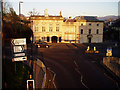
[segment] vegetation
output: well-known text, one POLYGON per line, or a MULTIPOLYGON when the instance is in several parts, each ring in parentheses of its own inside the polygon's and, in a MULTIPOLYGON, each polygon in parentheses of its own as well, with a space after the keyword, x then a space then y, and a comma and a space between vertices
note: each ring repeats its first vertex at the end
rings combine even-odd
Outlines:
POLYGON ((23 62, 12 62, 12 60, 10 59, 5 59, 5 64, 6 72, 5 76, 2 77, 5 77, 7 83, 6 88, 11 88, 9 89, 15 88, 13 89, 18 88, 18 90, 21 90, 22 87, 22 90, 25 89, 26 90, 27 86, 25 85, 27 85, 27 81, 29 78, 30 73, 32 73, 32 69, 27 66, 27 65, 23 64, 23 62), (16 65, 16 73, 15 70, 15 63, 16 65), (24 65, 24 69, 23 66, 24 65))
POLYGON ((4 10, 6 11, 3 11, 3 27, 4 37, 5 39, 16 38, 26 38, 28 44, 29 42, 30 44, 30 37, 34 36, 33 35, 33 32, 29 26, 27 25, 30 24, 30 21, 25 19, 23 19, 17 15, 13 8, 9 7, 6 7, 6 8, 10 8, 9 9, 5 9, 5 8, 4 6, 4 10))

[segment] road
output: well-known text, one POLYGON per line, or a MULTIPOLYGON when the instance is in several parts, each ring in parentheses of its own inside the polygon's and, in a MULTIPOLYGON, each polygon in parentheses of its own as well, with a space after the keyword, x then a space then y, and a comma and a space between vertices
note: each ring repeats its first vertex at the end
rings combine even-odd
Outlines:
POLYGON ((116 83, 112 78, 107 75, 105 71, 101 68, 99 64, 102 59, 103 56, 105 56, 104 49, 107 47, 103 46, 101 49, 99 44, 98 48, 100 49, 100 54, 88 54, 84 53, 84 52, 87 47, 86 45, 82 44, 66 44, 60 43, 58 44, 52 44, 51 43, 50 48, 38 48, 38 50, 37 57, 43 60, 44 60, 46 66, 50 69, 56 74, 55 79, 55 83, 57 88, 116 88, 118 87, 116 83))

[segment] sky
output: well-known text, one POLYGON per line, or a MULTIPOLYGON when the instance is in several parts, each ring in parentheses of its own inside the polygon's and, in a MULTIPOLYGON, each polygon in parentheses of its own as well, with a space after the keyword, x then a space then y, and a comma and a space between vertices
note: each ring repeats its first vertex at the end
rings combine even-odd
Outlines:
MULTIPOLYGON (((23 3, 21 3, 21 13, 25 15, 25 16, 29 16, 28 13, 34 9, 41 15, 44 15, 44 10, 47 9, 48 9, 48 14, 51 15, 59 15, 60 11, 62 11, 62 12, 63 17, 68 17, 70 16, 74 18, 76 16, 103 16, 114 15, 118 16, 118 4, 119 0, 20 0, 21 1, 23 1, 23 3)), ((13 7, 17 14, 18 14, 19 11, 19 0, 13 0, 8 0, 11 4, 12 8, 13 7)))

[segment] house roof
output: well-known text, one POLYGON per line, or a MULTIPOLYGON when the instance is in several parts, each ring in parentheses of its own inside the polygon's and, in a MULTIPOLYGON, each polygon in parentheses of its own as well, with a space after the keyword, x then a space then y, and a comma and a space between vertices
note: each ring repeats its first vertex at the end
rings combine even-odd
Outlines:
POLYGON ((98 20, 97 17, 98 16, 78 16, 73 19, 80 20, 84 20, 92 22, 93 21, 94 22, 99 21, 100 23, 100 21, 104 22, 102 20, 98 20))

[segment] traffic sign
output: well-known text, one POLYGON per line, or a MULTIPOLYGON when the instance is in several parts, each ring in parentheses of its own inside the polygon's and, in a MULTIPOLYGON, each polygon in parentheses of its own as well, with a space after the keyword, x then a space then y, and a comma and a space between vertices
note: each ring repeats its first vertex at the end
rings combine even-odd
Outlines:
POLYGON ((19 52, 24 52, 24 46, 13 46, 14 52, 14 53, 19 52))
POLYGON ((16 53, 18 54, 14 54, 14 58, 15 57, 25 56, 25 53, 16 53))
POLYGON ((26 45, 26 38, 22 38, 18 39, 12 39, 11 43, 14 45, 26 45))
POLYGON ((25 56, 21 57, 17 57, 12 59, 13 63, 15 61, 23 61, 27 60, 27 57, 25 56))
POLYGON ((107 51, 106 56, 112 56, 112 48, 107 48, 107 51))
POLYGON ((26 38, 20 38, 18 39, 12 39, 11 44, 12 42, 13 53, 13 57, 12 61, 23 61, 27 60, 26 51, 26 38))

